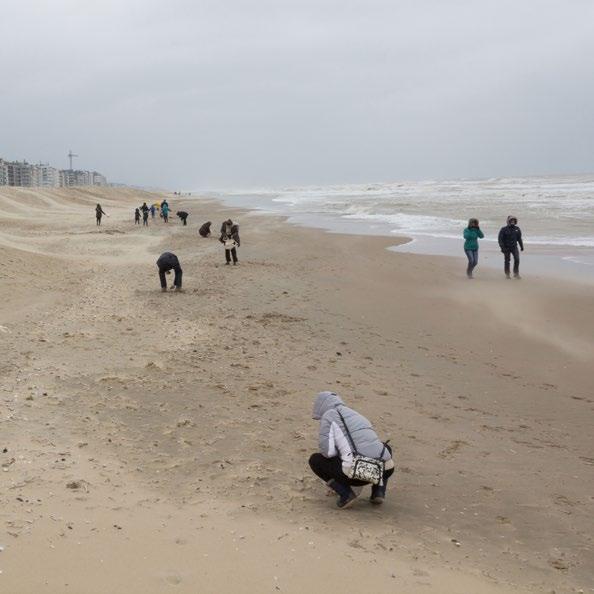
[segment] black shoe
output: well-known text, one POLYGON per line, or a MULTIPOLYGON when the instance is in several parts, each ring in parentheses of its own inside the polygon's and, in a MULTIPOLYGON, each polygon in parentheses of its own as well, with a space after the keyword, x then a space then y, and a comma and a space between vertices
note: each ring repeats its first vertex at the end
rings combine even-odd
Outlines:
POLYGON ((341 509, 345 509, 351 505, 356 499, 358 495, 351 487, 338 482, 334 480, 330 480, 327 484, 332 489, 339 495, 337 502, 337 507, 341 509))
POLYGON ((371 493, 370 502, 375 505, 382 505, 385 499, 386 487, 385 485, 373 485, 371 493))

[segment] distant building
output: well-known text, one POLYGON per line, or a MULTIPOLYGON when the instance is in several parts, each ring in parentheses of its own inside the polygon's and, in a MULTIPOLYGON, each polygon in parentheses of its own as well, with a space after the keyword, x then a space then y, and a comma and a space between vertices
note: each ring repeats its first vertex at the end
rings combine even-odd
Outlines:
POLYGON ((8 165, 4 160, 0 159, 0 186, 4 186, 8 185, 8 165))
POLYGON ((100 173, 96 171, 76 170, 59 170, 47 164, 30 164, 25 161, 6 161, 0 158, 0 186, 43 187, 50 187, 99 186, 104 186, 108 185, 106 178, 100 173))

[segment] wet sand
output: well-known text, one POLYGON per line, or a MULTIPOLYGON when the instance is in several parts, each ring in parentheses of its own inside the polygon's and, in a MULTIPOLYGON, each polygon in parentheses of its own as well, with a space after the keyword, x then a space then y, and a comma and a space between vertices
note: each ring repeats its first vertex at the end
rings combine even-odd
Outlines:
POLYGON ((134 190, 1 190, 0 195, 0 236, 5 264, 2 270, 0 466, 0 590, 12 593, 303 592, 514 592, 589 591, 594 580, 593 521, 592 381, 594 310, 591 286, 545 279, 505 282, 498 271, 483 269, 478 280, 467 282, 457 260, 389 252, 390 238, 330 234, 289 226, 283 220, 226 208, 214 202, 170 198, 171 208, 190 211, 188 228, 172 216, 169 226, 152 220, 148 229, 133 225, 133 208, 156 196, 134 190), (331 388, 373 421, 381 436, 393 440, 397 469, 383 508, 371 507, 366 490, 350 510, 338 511, 306 464, 317 445, 317 424, 310 417, 314 393, 331 388), (214 231, 230 215, 241 228, 240 266, 227 268, 219 241, 197 236, 199 224, 212 219, 214 231), (166 249, 179 255, 184 271, 184 293, 160 294, 155 260, 166 249), (98 229, 93 218, 96 201, 111 215, 98 229))

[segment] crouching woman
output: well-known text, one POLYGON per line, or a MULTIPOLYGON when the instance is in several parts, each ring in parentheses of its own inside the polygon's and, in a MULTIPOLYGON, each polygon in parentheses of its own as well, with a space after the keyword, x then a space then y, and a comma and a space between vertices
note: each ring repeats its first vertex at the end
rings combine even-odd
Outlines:
POLYGON ((344 509, 352 504, 359 494, 351 487, 360 487, 371 484, 367 481, 349 477, 355 456, 358 455, 383 461, 383 475, 380 484, 372 484, 370 501, 374 504, 382 504, 385 498, 387 481, 394 471, 391 447, 380 441, 371 424, 365 417, 345 405, 341 398, 334 392, 324 391, 317 395, 313 410, 313 418, 320 421, 319 444, 320 453, 314 453, 308 461, 313 472, 338 494, 337 506, 344 509))

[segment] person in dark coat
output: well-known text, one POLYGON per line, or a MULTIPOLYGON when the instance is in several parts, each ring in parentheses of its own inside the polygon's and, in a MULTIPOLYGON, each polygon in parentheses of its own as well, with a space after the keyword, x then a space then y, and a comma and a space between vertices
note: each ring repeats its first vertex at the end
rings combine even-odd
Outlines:
POLYGON ((219 240, 225 246, 225 251, 226 265, 229 265, 232 258, 234 266, 238 263, 237 252, 237 248, 240 246, 239 229, 238 225, 233 223, 231 219, 229 219, 222 223, 221 230, 221 234, 219 240))
POLYGON ((148 226, 149 209, 147 208, 145 210, 144 208, 142 212, 143 222, 143 226, 148 226))
POLYGON ((187 212, 183 211, 177 211, 176 215, 180 218, 183 223, 184 226, 188 225, 187 224, 187 219, 189 215, 187 212))
POLYGON ((108 215, 102 209, 101 205, 98 203, 96 206, 96 222, 97 226, 100 226, 101 224, 102 215, 108 215))
POLYGON ((159 277, 162 291, 167 292, 167 284, 165 275, 170 274, 170 270, 174 270, 175 274, 172 290, 181 291, 182 287, 182 269, 180 265, 178 257, 174 254, 169 252, 166 252, 161 255, 157 261, 157 264, 159 272, 159 277))
POLYGON ((510 260, 512 255, 514 260, 513 273, 515 279, 521 279, 519 272, 520 257, 518 247, 524 251, 521 229, 517 225, 517 218, 514 216, 507 216, 507 225, 501 228, 498 238, 498 242, 501 250, 504 255, 504 270, 506 278, 510 279, 510 260))
POLYGON ((140 224, 140 220, 141 216, 140 215, 140 211, 138 207, 137 209, 136 207, 134 216, 135 220, 135 224, 140 224))
POLYGON ((205 223, 200 227, 199 232, 200 236, 204 237, 205 238, 210 236, 211 232, 210 228, 212 223, 209 221, 205 223))

